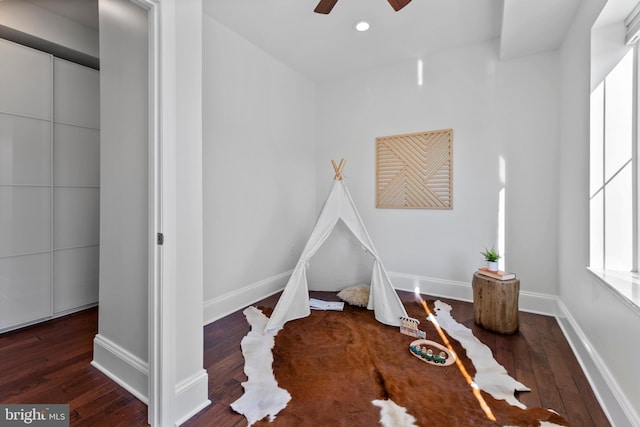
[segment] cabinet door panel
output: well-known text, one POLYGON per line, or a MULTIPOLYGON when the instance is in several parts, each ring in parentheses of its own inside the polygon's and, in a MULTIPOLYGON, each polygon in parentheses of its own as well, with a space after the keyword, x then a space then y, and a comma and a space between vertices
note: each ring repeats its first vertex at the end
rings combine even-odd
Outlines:
POLYGON ((51 250, 51 189, 39 187, 0 187, 0 256, 8 256, 51 250))
POLYGON ((99 129, 100 124, 99 105, 99 72, 58 58, 54 58, 54 122, 99 129))
POLYGON ((0 39, 0 58, 4 58, 0 62, 0 112, 16 114, 44 119, 51 119, 52 91, 52 78, 51 67, 52 57, 48 54, 0 39))
POLYGON ((47 121, 0 113, 0 185, 50 185, 51 177, 51 123, 47 121))
POLYGON ((54 251, 54 313, 60 313, 78 307, 98 302, 98 278, 99 246, 94 246, 54 251))
POLYGON ((99 190, 91 188, 54 188, 54 249, 59 249, 99 244, 99 190))
POLYGON ((100 177, 99 164, 100 148, 99 144, 100 136, 97 130, 61 124, 54 124, 54 185, 59 186, 83 186, 98 187, 100 177))
POLYGON ((38 254, 5 258, 0 258, 0 296, 0 330, 51 316, 51 253, 38 254))

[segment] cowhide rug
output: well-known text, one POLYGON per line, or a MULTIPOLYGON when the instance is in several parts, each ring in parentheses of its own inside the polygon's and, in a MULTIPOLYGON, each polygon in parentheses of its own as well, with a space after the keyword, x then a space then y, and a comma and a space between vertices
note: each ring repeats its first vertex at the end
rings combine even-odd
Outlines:
MULTIPOLYGON (((274 337, 262 334, 267 317, 253 306, 244 311, 253 330, 243 339, 242 346, 248 382, 242 383, 246 393, 230 406, 248 419, 248 425, 282 427, 319 426, 447 427, 490 426, 515 426, 526 427, 568 426, 567 422, 553 411, 541 408, 526 408, 512 395, 516 388, 526 387, 511 378, 491 355, 487 360, 486 346, 472 344, 472 351, 480 355, 469 355, 458 339, 469 344, 475 337, 464 337, 469 329, 455 322, 446 305, 439 302, 429 304, 464 367, 482 390, 482 395, 497 421, 489 421, 456 364, 445 367, 423 363, 409 353, 408 346, 414 338, 399 333, 399 329, 376 322, 373 311, 345 305, 345 311, 313 311, 309 317, 288 322, 274 337), (262 342, 262 350, 256 350, 256 342, 262 342), (469 356, 477 358, 478 370, 469 356), (491 376, 484 367, 498 374, 491 376)), ((428 339, 441 342, 434 326, 428 321, 420 304, 404 303, 409 315, 420 320, 428 339)), ((269 315, 272 309, 265 309, 265 314, 269 315)))

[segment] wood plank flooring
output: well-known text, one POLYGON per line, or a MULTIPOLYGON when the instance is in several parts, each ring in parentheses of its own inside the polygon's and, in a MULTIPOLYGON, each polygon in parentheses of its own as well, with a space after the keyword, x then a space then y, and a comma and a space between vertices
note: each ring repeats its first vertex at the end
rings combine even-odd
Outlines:
POLYGON ((19 330, 0 335, 0 403, 40 404, 70 404, 70 426, 139 426, 146 425, 147 407, 92 366, 93 339, 97 332, 97 309, 94 308, 19 330))
MULTIPOLYGON (((30 327, 0 335, 0 403, 69 403, 71 426, 147 426, 147 407, 91 365, 93 340, 97 330, 97 308, 85 311, 30 327)), ((530 387, 533 391, 519 394, 520 401, 528 407, 542 406, 555 409, 575 427, 606 427, 610 426, 564 336, 554 318, 520 312, 520 331, 512 335, 500 335, 473 325, 473 304, 440 298, 452 306, 452 315, 459 322, 472 329, 474 334, 493 351, 495 358, 516 379, 530 387)), ((212 404, 183 425, 189 427, 210 426, 223 427, 246 426, 246 419, 230 410, 229 405, 243 394, 241 383, 247 379, 243 371, 244 360, 240 350, 240 341, 249 329, 244 316, 239 311, 204 327, 204 365, 209 374, 209 397, 212 404)), ((276 294, 255 304, 273 308, 280 295, 276 294)), ((311 295, 328 300, 334 299, 335 293, 316 293, 311 295)), ((399 292, 402 299, 409 301, 413 299, 412 293, 399 292)))

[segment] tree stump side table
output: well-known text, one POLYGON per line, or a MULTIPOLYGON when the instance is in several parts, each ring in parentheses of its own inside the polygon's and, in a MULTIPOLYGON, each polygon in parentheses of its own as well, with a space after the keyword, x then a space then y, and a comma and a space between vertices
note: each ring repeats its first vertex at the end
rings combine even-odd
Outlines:
POLYGON ((472 283, 474 312, 474 322, 483 328, 504 334, 511 334, 515 332, 519 329, 519 323, 518 304, 520 283, 519 279, 505 280, 498 280, 481 274, 476 272, 473 277, 472 283))

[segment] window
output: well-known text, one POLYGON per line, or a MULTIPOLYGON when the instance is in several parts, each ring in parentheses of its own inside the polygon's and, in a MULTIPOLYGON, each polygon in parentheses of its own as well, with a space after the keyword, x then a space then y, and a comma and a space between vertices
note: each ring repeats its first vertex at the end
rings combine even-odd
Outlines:
POLYGON ((636 85, 638 72, 637 61, 637 44, 623 58, 591 94, 590 174, 590 265, 592 269, 629 272, 638 270, 638 254, 636 232, 637 216, 636 201, 637 186, 636 135, 637 109, 636 85))

